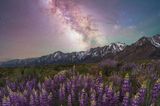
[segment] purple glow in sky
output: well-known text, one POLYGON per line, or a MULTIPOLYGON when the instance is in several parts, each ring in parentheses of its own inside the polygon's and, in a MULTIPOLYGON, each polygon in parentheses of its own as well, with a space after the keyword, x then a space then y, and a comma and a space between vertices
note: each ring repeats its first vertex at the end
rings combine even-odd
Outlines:
POLYGON ((102 46, 108 44, 112 42, 123 42, 128 44, 132 43, 138 39, 143 36, 148 36, 160 33, 160 21, 159 23, 160 15, 160 6, 159 8, 160 1, 158 0, 93 0, 75 0, 1 0, 0 3, 0 61, 10 59, 31 57, 35 57, 44 55, 52 53, 56 51, 70 52, 75 51, 87 50, 91 47, 102 46))

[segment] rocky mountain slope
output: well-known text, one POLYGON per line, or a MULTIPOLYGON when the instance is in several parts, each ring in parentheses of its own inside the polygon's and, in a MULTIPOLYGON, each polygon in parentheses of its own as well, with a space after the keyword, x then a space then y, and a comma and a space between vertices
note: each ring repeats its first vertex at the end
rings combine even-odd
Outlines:
POLYGON ((120 43, 113 43, 111 44, 103 47, 91 48, 90 50, 86 51, 75 52, 69 53, 64 53, 60 51, 58 51, 52 54, 36 58, 25 59, 21 59, 13 60, 1 63, 0 66, 8 67, 23 66, 27 66, 40 65, 57 64, 62 64, 75 63, 79 63, 94 62, 99 61, 104 58, 110 55, 113 55, 123 50, 126 46, 126 44, 120 43))
POLYGON ((156 35, 152 37, 143 37, 136 42, 129 46, 128 46, 122 51, 115 56, 116 59, 127 61, 133 61, 145 59, 160 59, 160 35, 156 35))
POLYGON ((27 59, 21 59, 13 60, 5 62, 0 63, 0 66, 3 67, 7 67, 26 66, 43 65, 56 64, 60 64, 79 63, 88 63, 97 62, 107 58, 119 60, 124 61, 134 61, 146 59, 160 59, 160 35, 156 35, 152 37, 143 37, 136 42, 131 45, 127 45, 123 43, 112 43, 103 47, 91 48, 90 50, 86 51, 75 52, 69 53, 64 53, 60 51, 58 51, 52 54, 40 57, 27 59))

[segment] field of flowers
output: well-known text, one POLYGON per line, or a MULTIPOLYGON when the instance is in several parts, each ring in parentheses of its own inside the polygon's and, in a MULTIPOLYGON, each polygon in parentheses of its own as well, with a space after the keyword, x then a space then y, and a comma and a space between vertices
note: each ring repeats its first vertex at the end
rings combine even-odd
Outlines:
POLYGON ((156 78, 152 80, 148 79, 141 81, 138 86, 134 83, 139 81, 134 81, 132 76, 130 72, 126 72, 122 75, 112 75, 112 78, 108 79, 103 72, 99 71, 100 72, 94 75, 88 73, 84 74, 80 74, 74 69, 70 70, 62 71, 55 75, 51 76, 45 77, 43 81, 41 81, 35 77, 28 77, 23 80, 19 81, 12 81, 6 80, 6 85, 0 88, 0 106, 160 106, 160 79, 156 78))

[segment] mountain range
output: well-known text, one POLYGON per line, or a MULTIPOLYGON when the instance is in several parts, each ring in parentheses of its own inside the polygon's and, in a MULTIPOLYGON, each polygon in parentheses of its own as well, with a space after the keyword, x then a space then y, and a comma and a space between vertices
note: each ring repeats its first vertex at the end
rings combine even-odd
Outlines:
POLYGON ((100 61, 106 59, 114 59, 124 61, 136 61, 146 59, 160 59, 160 35, 158 34, 151 37, 143 37, 134 43, 130 45, 126 45, 125 43, 119 43, 121 42, 116 43, 112 43, 103 47, 101 47, 91 48, 90 50, 77 52, 68 53, 64 53, 60 51, 55 52, 55 53, 40 57, 35 58, 23 59, 17 59, 4 62, 2 62, 0 63, 0 67, 9 67, 28 66, 42 65, 57 64, 70 64, 87 63, 91 63, 100 61))

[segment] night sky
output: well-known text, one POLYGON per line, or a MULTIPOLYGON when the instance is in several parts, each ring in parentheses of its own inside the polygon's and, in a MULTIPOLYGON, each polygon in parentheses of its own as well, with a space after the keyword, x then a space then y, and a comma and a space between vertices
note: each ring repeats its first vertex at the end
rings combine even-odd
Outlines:
POLYGON ((160 34, 160 0, 0 0, 0 61, 18 58, 22 58, 35 57, 44 55, 52 53, 58 51, 68 52, 86 50, 92 47, 103 46, 108 44, 112 42, 122 42, 127 44, 131 44, 143 36, 151 36, 156 34, 160 34))

